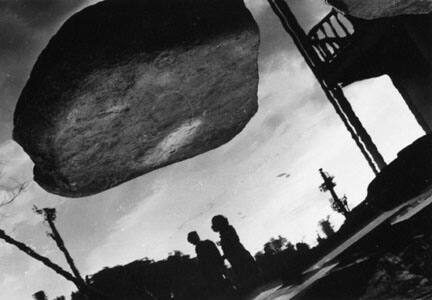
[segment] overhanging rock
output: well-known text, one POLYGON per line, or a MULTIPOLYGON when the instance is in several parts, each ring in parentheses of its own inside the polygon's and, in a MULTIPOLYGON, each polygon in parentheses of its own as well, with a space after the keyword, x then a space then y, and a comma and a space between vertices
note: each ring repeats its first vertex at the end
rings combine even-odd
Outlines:
POLYGON ((410 14, 426 14, 432 12, 432 0, 328 0, 329 3, 355 17, 366 19, 373 19, 410 14))
POLYGON ((78 197, 95 194, 163 166, 192 157, 226 143, 241 131, 257 110, 257 93, 258 79, 257 60, 259 37, 257 25, 241 0, 108 0, 86 8, 69 19, 51 40, 38 59, 15 109, 13 137, 34 160, 34 179, 47 191, 68 197, 78 197))

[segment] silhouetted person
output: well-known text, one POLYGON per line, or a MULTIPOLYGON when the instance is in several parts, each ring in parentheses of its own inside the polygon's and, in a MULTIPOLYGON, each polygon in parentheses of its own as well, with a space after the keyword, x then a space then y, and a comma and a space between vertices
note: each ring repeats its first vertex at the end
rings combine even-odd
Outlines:
POLYGON ((259 279, 259 272, 255 261, 251 254, 248 252, 240 242, 239 238, 233 226, 230 225, 226 217, 218 215, 212 218, 212 229, 220 234, 220 243, 225 257, 231 265, 234 272, 238 279, 240 284, 244 287, 248 286, 249 287, 254 285, 259 279))
POLYGON ((208 240, 204 240, 202 241, 196 231, 193 231, 188 234, 187 240, 192 244, 195 245, 195 249, 201 270, 209 285, 215 292, 221 292, 229 290, 231 288, 231 284, 226 277, 226 268, 224 264, 224 260, 217 247, 212 241, 208 240))

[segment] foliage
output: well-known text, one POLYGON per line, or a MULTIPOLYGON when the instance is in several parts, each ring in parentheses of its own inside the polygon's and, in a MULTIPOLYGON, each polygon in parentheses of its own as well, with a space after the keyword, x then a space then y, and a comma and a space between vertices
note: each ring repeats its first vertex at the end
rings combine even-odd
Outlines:
MULTIPOLYGON (((176 299, 229 299, 222 293, 213 296, 201 273, 197 260, 174 250, 166 259, 156 261, 145 258, 123 266, 118 266, 104 269, 86 279, 91 287, 111 296, 115 299, 146 300, 157 299, 161 300, 176 299)), ((333 244, 328 239, 322 238, 322 243, 312 249, 306 242, 290 243, 287 238, 280 235, 276 238, 272 238, 263 245, 263 250, 256 254, 255 258, 262 275, 264 282, 282 278, 285 284, 297 283, 301 281, 303 272, 323 255, 333 244)), ((74 292, 71 300, 87 300, 80 292, 74 292)), ((327 222, 331 225, 327 217, 327 222)))
MULTIPOLYGON (((146 300, 155 299, 161 300, 170 299, 209 299, 211 296, 206 282, 201 274, 197 261, 184 254, 179 251, 174 251, 165 260, 155 261, 146 258, 142 260, 138 260, 126 265, 106 268, 87 278, 90 286, 109 295, 114 299, 146 300)), ((72 300, 81 300, 85 299, 80 292, 72 293, 72 300)), ((225 299, 222 294, 220 299, 225 299)))
POLYGON ((263 249, 265 254, 274 254, 282 251, 285 246, 287 245, 288 241, 287 239, 279 235, 278 238, 274 238, 272 237, 268 242, 264 244, 264 248, 263 249))
POLYGON ((328 238, 334 235, 335 233, 335 231, 330 221, 330 216, 326 216, 328 217, 319 221, 319 224, 323 232, 327 237, 328 238))
POLYGON ((268 281, 282 278, 285 283, 288 283, 298 281, 301 275, 301 271, 306 267, 309 261, 310 246, 304 242, 298 243, 295 246, 284 237, 279 235, 278 238, 271 238, 268 242, 264 244, 263 251, 258 252, 255 256, 257 263, 263 274, 264 278, 268 281))

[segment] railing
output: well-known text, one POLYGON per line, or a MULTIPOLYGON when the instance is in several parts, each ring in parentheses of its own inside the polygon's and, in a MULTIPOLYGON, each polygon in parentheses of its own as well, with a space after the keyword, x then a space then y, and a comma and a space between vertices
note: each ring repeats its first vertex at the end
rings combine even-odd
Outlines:
POLYGON ((322 63, 330 63, 350 44, 351 38, 354 32, 354 28, 351 22, 342 14, 334 9, 316 25, 311 29, 308 35, 312 46, 322 63))

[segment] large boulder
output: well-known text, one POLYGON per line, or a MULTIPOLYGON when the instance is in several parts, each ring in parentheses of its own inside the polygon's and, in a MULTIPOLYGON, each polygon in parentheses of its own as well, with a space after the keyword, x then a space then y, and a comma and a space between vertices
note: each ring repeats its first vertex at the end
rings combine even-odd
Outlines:
POLYGON ((328 0, 329 3, 353 16, 365 19, 374 19, 386 17, 391 17, 400 15, 415 14, 424 14, 432 12, 432 0, 328 0))
POLYGON ((39 57, 15 109, 13 137, 34 160, 34 179, 47 191, 69 197, 79 197, 97 193, 163 166, 192 157, 226 143, 241 131, 257 110, 257 91, 258 79, 257 60, 259 37, 258 27, 242 0, 108 0, 86 8, 69 19, 52 39, 39 57))

